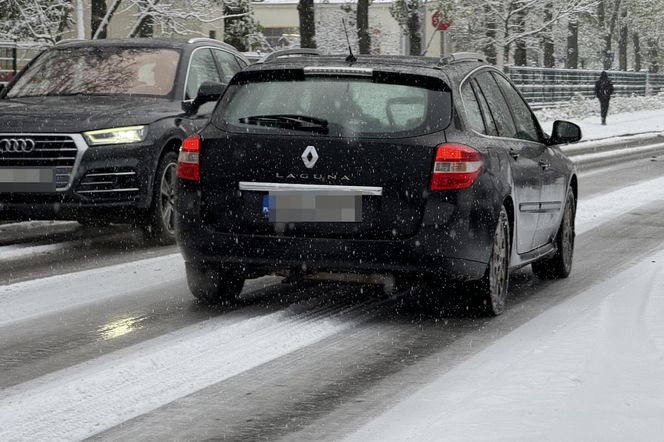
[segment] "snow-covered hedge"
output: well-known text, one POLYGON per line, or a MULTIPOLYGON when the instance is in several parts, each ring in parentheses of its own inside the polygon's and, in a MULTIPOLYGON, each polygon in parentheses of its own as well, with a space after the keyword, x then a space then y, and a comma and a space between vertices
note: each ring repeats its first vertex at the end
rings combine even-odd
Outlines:
MULTIPOLYGON (((535 111, 535 113, 540 121, 551 121, 561 119, 578 119, 596 115, 600 115, 600 105, 598 99, 588 99, 581 96, 576 96, 571 99, 569 103, 557 107, 545 108, 535 111)), ((610 100, 609 114, 631 112, 639 111, 664 109, 664 93, 656 95, 648 96, 615 97, 610 100)))

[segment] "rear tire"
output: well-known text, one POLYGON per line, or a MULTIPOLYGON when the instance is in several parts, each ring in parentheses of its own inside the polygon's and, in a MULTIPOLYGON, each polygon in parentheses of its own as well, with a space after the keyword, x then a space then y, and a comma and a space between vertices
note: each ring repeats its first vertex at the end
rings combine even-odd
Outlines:
POLYGON ((493 239, 492 250, 487 271, 482 279, 470 284, 469 291, 470 300, 469 313, 484 316, 496 316, 504 312, 509 282, 510 246, 510 228, 508 215, 504 205, 500 212, 493 239))
POLYGON ((223 266, 212 266, 191 262, 186 264, 187 283, 190 290, 194 297, 207 304, 219 304, 231 302, 236 299, 243 289, 245 278, 239 275, 239 269, 223 266))
POLYGON ((568 277, 571 272, 573 259, 575 236, 575 227, 576 199, 572 190, 570 188, 567 195, 563 217, 555 241, 556 247, 556 251, 552 257, 532 263, 532 269, 534 274, 541 279, 563 279, 568 277))
POLYGON ((162 245, 167 245, 175 243, 175 221, 174 196, 176 177, 177 160, 178 156, 176 152, 167 152, 162 158, 159 163, 153 186, 153 192, 152 203, 147 215, 145 222, 142 227, 146 239, 156 242, 162 245))

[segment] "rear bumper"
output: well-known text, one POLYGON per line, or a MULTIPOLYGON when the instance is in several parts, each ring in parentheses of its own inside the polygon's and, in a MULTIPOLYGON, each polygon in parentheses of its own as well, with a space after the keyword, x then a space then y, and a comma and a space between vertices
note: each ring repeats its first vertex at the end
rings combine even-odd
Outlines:
POLYGON ((421 229, 420 233, 413 237, 401 240, 370 240, 252 235, 216 232, 193 219, 180 218, 176 226, 178 244, 186 262, 204 262, 210 264, 242 264, 259 273, 300 268, 309 271, 336 271, 366 273, 370 272, 387 273, 424 273, 455 280, 472 280, 482 278, 488 263, 452 256, 452 250, 463 253, 464 244, 450 245, 443 234, 433 227, 421 229))

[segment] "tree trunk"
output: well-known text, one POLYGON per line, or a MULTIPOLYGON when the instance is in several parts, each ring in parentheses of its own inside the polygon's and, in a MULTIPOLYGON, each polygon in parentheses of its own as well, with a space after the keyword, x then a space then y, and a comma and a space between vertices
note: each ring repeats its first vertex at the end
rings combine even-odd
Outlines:
MULTIPOLYGON (((622 26, 620 27, 618 47, 619 57, 619 69, 622 71, 627 71, 627 49, 629 36, 627 24, 622 24, 622 26)), ((624 19, 626 16, 626 11, 624 11, 622 15, 624 19)))
POLYGON ((409 54, 418 56, 422 54, 422 45, 421 22, 420 13, 419 9, 413 8, 412 12, 410 12, 408 16, 407 25, 409 40, 409 45, 410 47, 409 54))
POLYGON ((602 50, 602 56, 604 69, 611 69, 612 61, 611 53, 613 36, 619 11, 620 10, 621 0, 610 0, 613 5, 609 22, 607 24, 606 5, 608 0, 601 0, 598 4, 598 19, 601 29, 603 29, 604 37, 604 47, 602 50))
POLYGON ((488 62, 495 65, 497 61, 497 53, 495 44, 497 27, 496 22, 488 6, 484 6, 485 28, 486 43, 483 49, 484 54, 488 62))
MULTIPOLYGON (((544 67, 549 68, 555 67, 554 44, 551 32, 552 32, 551 25, 544 31, 542 44, 543 46, 543 61, 544 67)), ((552 13, 553 3, 546 3, 544 13, 544 19, 546 23, 552 20, 552 13)))
POLYGON ((107 38, 107 32, 108 26, 114 15, 117 10, 122 2, 122 0, 114 0, 110 8, 106 12, 99 25, 96 31, 92 32, 91 39, 103 38, 107 38))
POLYGON ((647 53, 649 62, 649 72, 654 73, 658 73, 660 69, 659 62, 659 58, 658 43, 656 39, 649 39, 648 44, 649 48, 647 53))
POLYGON ((81 40, 85 39, 85 35, 84 12, 84 7, 83 0, 76 0, 75 6, 76 10, 76 22, 77 36, 76 38, 81 40))
POLYGON ((566 60, 565 67, 569 69, 578 69, 578 23, 574 20, 570 19, 568 23, 567 48, 566 60))
POLYGON ((369 54, 371 47, 371 38, 369 32, 369 16, 368 12, 369 4, 369 0, 358 0, 357 5, 357 30, 359 49, 360 54, 369 54))
POLYGON ((640 72, 642 68, 641 54, 640 39, 638 32, 634 32, 633 35, 634 58, 634 69, 636 72, 640 72))
MULTIPOLYGON (((515 42, 514 62, 516 66, 527 66, 527 53, 526 42, 524 38, 518 38, 515 42)), ((516 20, 516 30, 517 34, 522 34, 525 32, 526 18, 526 13, 522 11, 517 14, 516 20)))
POLYGON ((153 37, 154 31, 154 18, 150 15, 146 15, 141 21, 134 34, 132 38, 138 37, 139 38, 149 38, 153 37))
POLYGON ((107 26, 103 26, 103 27, 100 31, 99 28, 102 23, 107 12, 107 6, 105 0, 91 0, 91 37, 97 35, 97 39, 103 39, 107 38, 107 26))
POLYGON ((314 0, 299 0, 298 6, 300 39, 300 47, 305 48, 316 48, 315 35, 315 19, 314 0))

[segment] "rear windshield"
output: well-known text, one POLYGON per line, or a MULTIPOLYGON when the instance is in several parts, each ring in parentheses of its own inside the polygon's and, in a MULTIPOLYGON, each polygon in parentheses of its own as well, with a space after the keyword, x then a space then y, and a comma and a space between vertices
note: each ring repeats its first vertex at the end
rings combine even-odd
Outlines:
POLYGON ((293 135, 356 136, 375 137, 416 136, 443 130, 449 125, 451 117, 451 98, 442 81, 433 89, 430 77, 418 84, 415 76, 403 77, 403 83, 395 80, 393 75, 387 82, 379 78, 353 77, 309 77, 302 76, 298 79, 284 79, 264 81, 254 79, 230 86, 217 109, 214 119, 216 125, 232 132, 276 133, 289 133, 293 135))
POLYGON ((10 98, 36 96, 100 95, 134 95, 167 96, 172 91, 180 55, 178 51, 169 49, 100 47, 72 48, 50 50, 39 57, 21 76, 6 94, 10 98))

